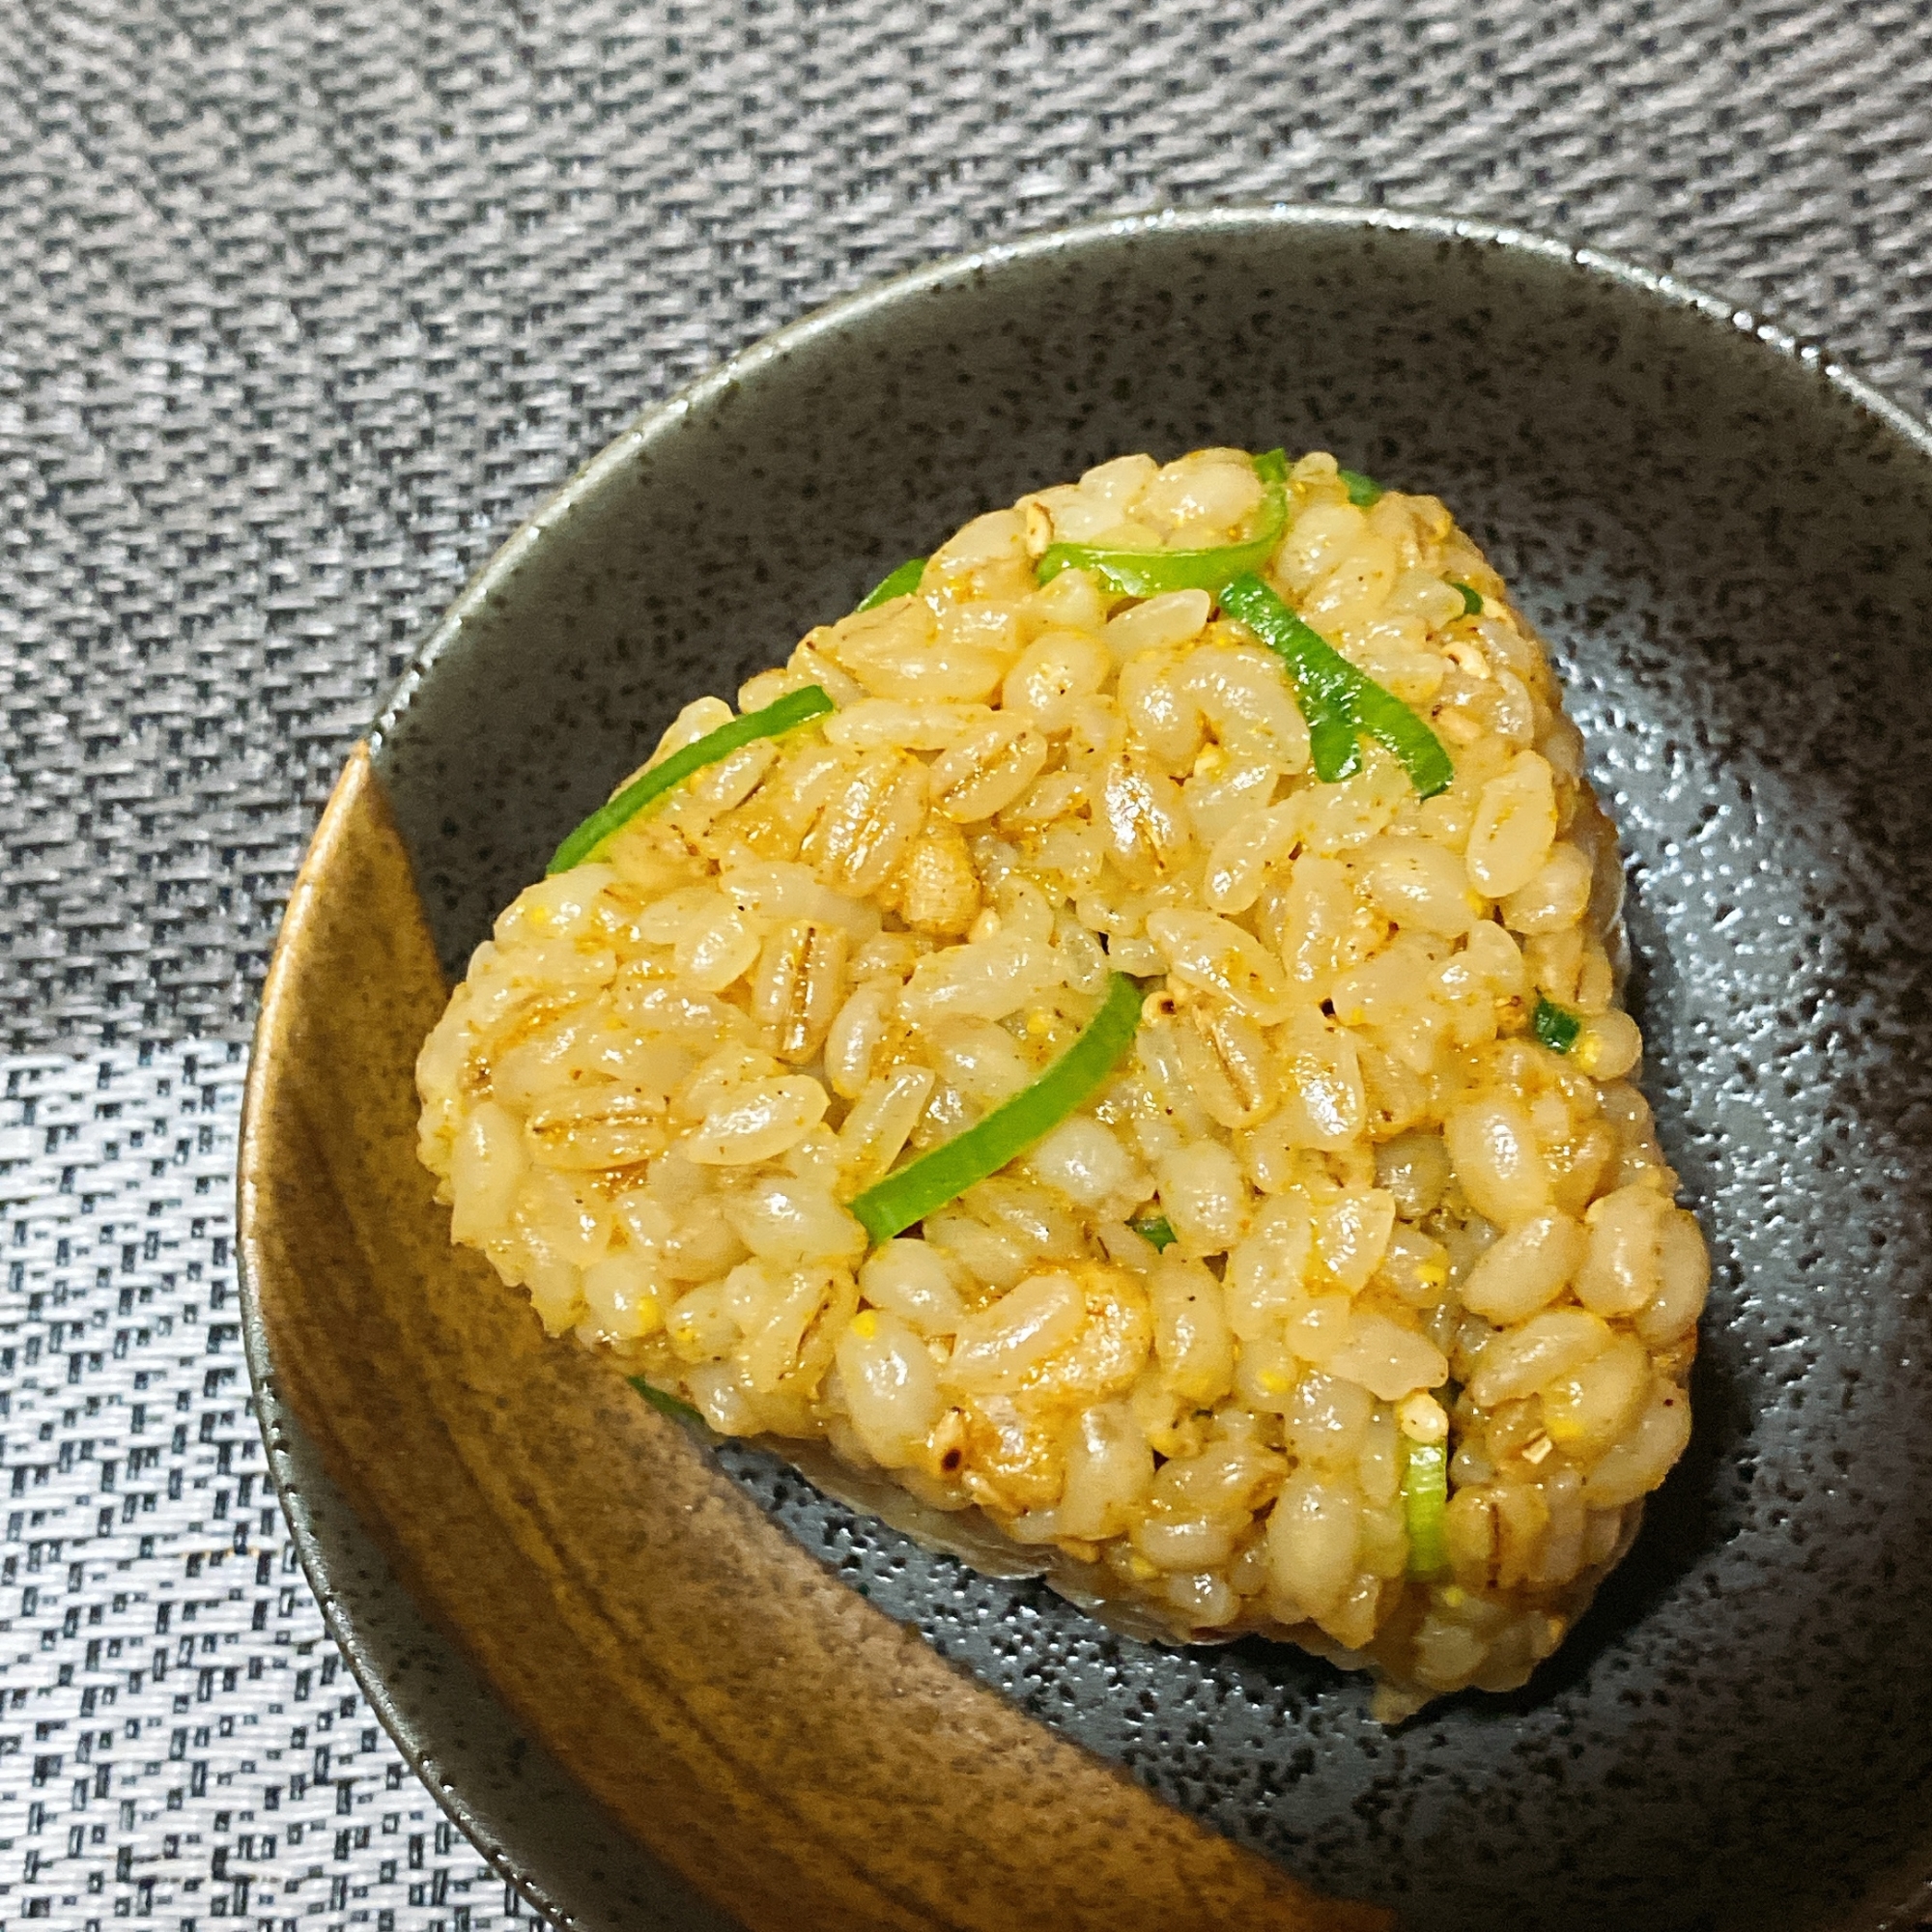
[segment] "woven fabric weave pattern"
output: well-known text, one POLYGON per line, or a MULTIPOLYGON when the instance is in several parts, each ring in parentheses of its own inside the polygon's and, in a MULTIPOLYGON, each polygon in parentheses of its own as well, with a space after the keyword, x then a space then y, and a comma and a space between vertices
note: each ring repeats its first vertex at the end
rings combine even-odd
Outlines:
POLYGON ((79 1029, 242 1036, 300 839, 343 753, 424 628, 519 518, 639 409, 741 344, 837 294, 932 256, 1077 217, 1171 202, 1335 200, 1442 208, 1589 240, 1823 332, 1910 407, 1924 401, 1932 213, 1920 162, 1932 33, 1916 6, 1712 6, 1209 5, 765 5, 467 9, 108 0, 60 14, 16 2, 0 54, 9 98, 0 211, 0 468, 6 495, 0 598, 10 747, 0 818, 12 863, 0 946, 13 1043, 46 1046, 79 1029))
POLYGON ((1291 200, 1454 211, 1610 248, 1826 339, 1911 410, 1932 401, 1932 21, 1921 4, 1740 4, 1233 0, 923 6, 904 0, 739 0, 448 8, 424 1, 0 0, 0 1009, 10 1048, 0 1162, 8 1278, 0 1304, 0 1463, 10 1494, 0 1579, 0 1920, 305 1923, 482 1930, 515 1908, 401 1764, 337 1664, 263 1480, 234 1333, 230 1207, 240 1054, 283 896, 332 774, 419 635, 518 520, 639 410, 741 345, 831 298, 933 257, 1078 218, 1160 206, 1291 200))

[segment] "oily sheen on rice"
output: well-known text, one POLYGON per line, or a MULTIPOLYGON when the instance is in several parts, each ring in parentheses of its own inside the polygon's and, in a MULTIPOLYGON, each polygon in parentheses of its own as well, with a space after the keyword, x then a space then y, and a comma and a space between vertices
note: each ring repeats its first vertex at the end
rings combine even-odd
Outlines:
MULTIPOLYGON (((528 888, 500 917, 420 1055, 421 1145, 459 1240, 483 1250, 544 1321, 696 1408, 716 1432, 793 1441, 1001 1543, 1038 1553, 1069 1593, 1179 1643, 1259 1631, 1377 1672, 1384 1717, 1463 1686, 1518 1686, 1573 1624, 1688 1439, 1687 1379, 1709 1265, 1636 1085, 1639 1033, 1618 1005, 1620 865, 1541 643, 1438 499, 1391 492, 1360 508, 1328 454, 1296 462, 1268 582, 1331 645, 1427 720, 1455 761, 1454 783, 1427 801, 1373 741, 1352 778, 1321 783, 1283 664, 1196 588, 1126 599, 1084 568, 1036 582, 1049 543, 1199 550, 1253 535, 1264 488, 1246 453, 1208 449, 1166 465, 1129 455, 968 524, 929 559, 917 591, 816 631, 738 695, 742 711, 815 683, 838 709, 704 768, 584 864, 528 888), (956 1135, 1049 1066, 1095 1011, 1113 970, 1147 982, 1136 1045, 1091 1105, 908 1236, 872 1248, 845 1204, 898 1162, 956 1135), (1408 1444, 1449 1444, 1445 1570, 1413 1576, 1402 1483, 1408 1444), (1539 1043, 1530 1023, 1540 997, 1581 1016, 1567 1054, 1539 1043), (1160 1252, 1129 1225, 1157 1215, 1177 1237, 1160 1252)), ((705 697, 664 734, 659 760, 733 716, 705 697)))

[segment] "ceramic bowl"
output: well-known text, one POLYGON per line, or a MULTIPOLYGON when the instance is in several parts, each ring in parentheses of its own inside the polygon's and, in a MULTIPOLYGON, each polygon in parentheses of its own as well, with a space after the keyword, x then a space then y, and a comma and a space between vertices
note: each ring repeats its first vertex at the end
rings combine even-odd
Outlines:
POLYGON ((1808 348, 1661 279, 1532 240, 1448 221, 1283 210, 1144 218, 1039 239, 924 271, 816 316, 741 356, 622 436, 510 541, 438 629, 341 778, 297 888, 270 980, 252 1070, 242 1176, 249 1350, 274 1472, 335 1634, 397 1738, 463 1825, 552 1916, 593 1927, 1869 1927, 1910 1923, 1932 1831, 1932 919, 1922 882, 1932 840, 1932 461, 1925 433, 1808 348), (1037 1583, 980 1577, 834 1502, 755 1448, 705 1449, 535 1320, 474 1256, 454 1251, 412 1150, 412 1055, 491 918, 689 698, 736 684, 969 515, 1121 451, 1322 446, 1391 484, 1438 492, 1504 571, 1556 652, 1597 784, 1623 829, 1647 1090, 1718 1264, 1693 1390, 1696 1434, 1629 1558, 1561 1652, 1517 1695, 1453 1697, 1392 1732, 1370 1720, 1365 1684, 1285 1647, 1154 1649, 1113 1634, 1037 1583))

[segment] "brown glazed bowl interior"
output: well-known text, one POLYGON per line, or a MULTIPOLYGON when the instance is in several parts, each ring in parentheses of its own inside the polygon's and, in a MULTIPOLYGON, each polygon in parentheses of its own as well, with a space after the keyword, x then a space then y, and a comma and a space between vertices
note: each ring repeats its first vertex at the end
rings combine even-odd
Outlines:
POLYGON ((1808 349, 1664 282, 1531 240, 1429 219, 1279 211, 1154 217, 1049 237, 923 273, 814 318, 735 361, 623 437, 514 538, 440 626, 344 776, 298 885, 265 1001, 243 1142, 242 1208, 250 1355, 274 1471, 333 1629, 392 1729, 463 1824, 553 1916, 594 1927, 1278 1927, 1854 1929, 1910 1925, 1932 1860, 1932 1350, 1929 1347, 1932 929, 1920 878, 1932 837, 1925 633, 1932 601, 1932 457, 1923 432, 1808 349), (1556 651, 1598 786, 1623 830, 1647 1089, 1718 1264, 1694 1381, 1695 1435, 1629 1558, 1567 1645, 1519 1694, 1451 1698, 1392 1732, 1370 1720, 1363 1683, 1267 1644, 1161 1651, 1112 1634, 1035 1582, 982 1577, 828 1498, 760 1449, 702 1447, 533 1318, 475 1257, 455 1253, 412 1150, 413 1052, 491 918, 689 698, 735 685, 967 516, 1113 454, 1206 445, 1324 447, 1389 483, 1439 493, 1502 569, 1556 651))

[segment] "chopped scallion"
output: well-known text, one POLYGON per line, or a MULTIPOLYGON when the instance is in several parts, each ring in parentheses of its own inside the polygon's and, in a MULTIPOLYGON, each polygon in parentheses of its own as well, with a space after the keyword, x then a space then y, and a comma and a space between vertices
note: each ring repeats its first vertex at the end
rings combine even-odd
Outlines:
POLYGON ((679 1399, 656 1388, 641 1377, 628 1378, 631 1384, 645 1401, 662 1413, 675 1421, 705 1426, 703 1417, 696 1409, 679 1399))
POLYGON ((868 611, 898 597, 915 592, 920 586, 927 558, 916 556, 899 566, 874 587, 855 608, 858 612, 868 611))
POLYGON ((1360 766, 1359 738, 1365 734, 1376 738, 1401 761, 1420 797, 1428 798, 1444 789, 1454 779, 1454 766, 1444 747, 1427 724, 1392 694, 1358 670, 1301 619, 1260 578, 1247 574, 1232 582, 1219 595, 1222 612, 1244 624, 1285 662, 1310 730, 1312 759, 1318 778, 1329 783, 1352 775, 1360 766))
POLYGON ((1037 579, 1043 585, 1067 568, 1093 571, 1116 594, 1146 597, 1195 587, 1216 593, 1235 577, 1263 568, 1272 555, 1287 524, 1287 466, 1284 451, 1275 449, 1251 458, 1264 486, 1262 526, 1254 536, 1237 544, 1192 550, 1130 550, 1068 543, 1049 545, 1037 564, 1037 579))
POLYGON ((1408 1541, 1407 1573, 1421 1579, 1438 1576, 1448 1567, 1445 1527, 1447 1493, 1448 1443, 1422 1443, 1404 1437, 1406 1455, 1402 1485, 1406 1527, 1408 1541))
POLYGON ((1134 1038, 1143 996, 1132 979, 1115 973, 1098 1011, 1065 1054, 1027 1087, 961 1134, 919 1155, 854 1199, 849 1208, 876 1244, 892 1238, 1017 1158, 1085 1103, 1106 1082, 1134 1038))
POLYGON ((759 710, 736 718, 653 765, 578 826, 560 845, 546 869, 553 876, 593 858, 604 841, 643 810, 699 770, 758 740, 779 736, 836 709, 825 690, 812 684, 794 691, 759 710))
POLYGON ((1581 1028, 1581 1015, 1540 995, 1532 1019, 1532 1027, 1536 1037, 1547 1047, 1555 1052, 1567 1054, 1575 1044, 1581 1028))
POLYGON ((1163 1251, 1179 1238, 1166 1215, 1156 1215, 1132 1221, 1128 1224, 1132 1231, 1139 1235, 1158 1251, 1163 1251))
POLYGON ((1458 580, 1450 580, 1450 585, 1460 593, 1463 600, 1463 615, 1476 615, 1481 613, 1484 608, 1484 596, 1467 583, 1458 580))
POLYGON ((1337 472, 1347 489, 1350 501, 1357 507, 1371 508, 1384 493, 1381 487, 1372 478, 1361 472, 1343 468, 1337 472))

